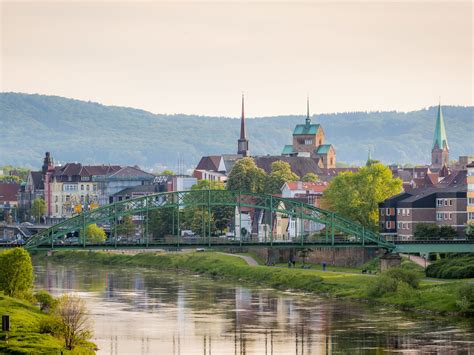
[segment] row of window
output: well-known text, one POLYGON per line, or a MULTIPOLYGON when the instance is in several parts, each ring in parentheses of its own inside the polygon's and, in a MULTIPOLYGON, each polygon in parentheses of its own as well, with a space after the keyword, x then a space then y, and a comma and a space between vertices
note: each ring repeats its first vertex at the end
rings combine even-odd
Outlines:
POLYGON ((435 201, 437 201, 437 207, 448 206, 448 205, 451 206, 453 205, 453 200, 451 199, 443 199, 439 198, 435 201))
POLYGON ((385 216, 383 215, 390 216, 394 216, 395 214, 395 209, 393 208, 384 208, 386 209, 381 209, 381 216, 385 216))
MULTIPOLYGON (((78 187, 78 185, 74 184, 64 184, 63 187, 63 191, 77 191, 78 187)), ((97 190, 97 186, 93 184, 91 189, 91 185, 87 184, 86 185, 82 184, 80 186, 80 190, 84 191, 84 190, 88 191, 91 190, 95 191, 97 190)))
MULTIPOLYGON (((61 199, 63 203, 64 202, 69 202, 70 200, 70 195, 65 195, 65 196, 63 195, 61 199)), ((56 203, 59 202, 59 196, 56 195, 54 199, 55 204, 56 203)), ((83 202, 84 202, 85 196, 83 195, 80 196, 80 201, 83 202)))
POLYGON ((473 206, 474 204, 474 198, 470 197, 468 199, 468 205, 473 206))
POLYGON ((402 208, 398 208, 397 210, 397 214, 399 215, 401 214, 403 216, 410 216, 410 209, 406 208, 408 209, 402 208))
POLYGON ((397 224, 397 228, 399 229, 403 229, 402 230, 404 229, 407 230, 409 229, 409 225, 408 223, 398 222, 397 224))
POLYGON ((454 213, 437 212, 436 216, 436 220, 438 221, 447 220, 452 220, 453 214, 454 213))
POLYGON ((474 220, 474 212, 468 212, 468 220, 474 220))

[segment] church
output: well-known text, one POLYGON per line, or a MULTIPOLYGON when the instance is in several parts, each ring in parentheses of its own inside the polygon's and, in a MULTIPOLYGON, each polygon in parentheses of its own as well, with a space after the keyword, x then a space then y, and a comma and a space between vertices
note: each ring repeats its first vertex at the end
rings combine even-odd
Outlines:
POLYGON ((321 124, 312 123, 309 111, 309 97, 307 100, 307 110, 305 122, 304 124, 297 124, 293 131, 293 140, 292 145, 285 145, 281 154, 288 157, 308 157, 314 159, 317 163, 319 168, 326 169, 334 169, 336 166, 336 154, 333 144, 325 144, 325 134, 321 124))

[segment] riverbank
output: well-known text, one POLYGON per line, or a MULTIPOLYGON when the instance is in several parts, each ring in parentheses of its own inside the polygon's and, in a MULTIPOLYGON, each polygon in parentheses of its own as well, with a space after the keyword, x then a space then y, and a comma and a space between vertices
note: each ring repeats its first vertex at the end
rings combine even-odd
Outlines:
MULTIPOLYGON (((94 354, 94 351, 85 347, 78 347, 72 351, 65 350, 63 340, 57 338, 48 333, 41 332, 42 325, 47 323, 50 316, 40 311, 38 307, 34 306, 27 302, 0 294, 0 314, 5 315, 10 315, 10 324, 11 330, 8 334, 8 339, 5 338, 5 332, 1 332, 0 345, 0 353, 25 354, 94 354)), ((87 343, 92 348, 96 346, 91 343, 87 343)))
POLYGON ((292 290, 308 292, 339 298, 371 302, 389 305, 408 310, 444 314, 461 315, 462 309, 459 305, 459 289, 465 285, 464 281, 450 282, 433 282, 421 281, 419 288, 400 287, 394 292, 387 292, 377 297, 369 294, 369 288, 380 276, 320 271, 259 266, 249 266, 244 259, 222 254, 209 252, 203 253, 165 253, 126 255, 101 252, 63 251, 56 251, 51 257, 41 256, 41 258, 68 263, 80 263, 125 266, 134 266, 158 269, 190 272, 203 274, 214 278, 218 278, 270 287, 282 290, 292 290))

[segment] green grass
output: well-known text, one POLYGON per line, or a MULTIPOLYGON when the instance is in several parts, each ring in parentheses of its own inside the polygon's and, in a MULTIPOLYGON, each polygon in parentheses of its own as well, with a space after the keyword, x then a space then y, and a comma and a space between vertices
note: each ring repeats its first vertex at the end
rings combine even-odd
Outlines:
MULTIPOLYGON (((456 314, 460 311, 456 303, 458 299, 458 289, 464 282, 436 282, 422 281, 417 289, 401 287, 396 292, 386 294, 380 297, 369 297, 368 292, 369 285, 376 281, 379 275, 361 274, 358 268, 356 273, 347 272, 348 268, 338 268, 332 272, 323 271, 316 268, 312 269, 291 268, 283 267, 250 266, 241 258, 211 252, 201 253, 148 253, 132 255, 116 254, 100 252, 88 252, 56 251, 50 259, 68 263, 76 263, 80 262, 97 263, 105 265, 134 266, 167 270, 194 272, 207 275, 214 278, 219 278, 287 290, 289 289, 315 293, 340 298, 356 300, 369 300, 374 303, 380 303, 417 311, 456 314)), ((402 262, 402 268, 417 271, 423 270, 409 260, 402 262)))
MULTIPOLYGON (((63 341, 49 334, 44 334, 40 333, 40 323, 47 320, 49 316, 41 312, 38 307, 33 306, 27 302, 9 297, 0 294, 0 314, 5 315, 10 315, 10 320, 11 330, 8 335, 8 341, 5 340, 5 332, 0 332, 0 353, 29 354, 93 354, 94 351, 84 348, 77 348, 73 351, 66 351, 63 346, 63 341)), ((93 343, 88 343, 88 346, 95 347, 93 343)))

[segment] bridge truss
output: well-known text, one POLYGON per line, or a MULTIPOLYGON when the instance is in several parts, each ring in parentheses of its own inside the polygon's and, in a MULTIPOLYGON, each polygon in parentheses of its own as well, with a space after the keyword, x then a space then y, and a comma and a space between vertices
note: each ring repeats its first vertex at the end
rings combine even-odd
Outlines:
POLYGON ((393 250, 395 245, 382 239, 379 235, 366 229, 361 225, 332 212, 299 201, 277 197, 271 195, 222 190, 195 190, 191 191, 158 193, 121 201, 79 214, 38 233, 30 238, 24 246, 28 249, 59 248, 100 248, 141 247, 164 248, 253 246, 286 247, 376 247, 393 250), (155 210, 168 211, 168 217, 172 219, 172 226, 166 235, 157 235, 150 228, 155 210), (85 231, 89 224, 96 224, 105 228, 109 233, 107 240, 101 243, 92 242, 87 239, 85 231), (201 219, 200 228, 187 234, 183 233, 183 218, 185 213, 193 213, 201 219), (214 217, 222 218, 229 217, 228 228, 232 231, 229 236, 218 235, 213 227, 214 217), (132 216, 136 227, 133 236, 124 237, 120 232, 120 226, 126 216, 132 216), (279 233, 277 223, 285 218, 293 233, 279 233), (242 222, 243 216, 251 220, 252 228, 247 233, 242 222))

